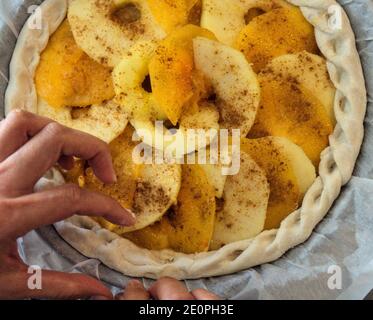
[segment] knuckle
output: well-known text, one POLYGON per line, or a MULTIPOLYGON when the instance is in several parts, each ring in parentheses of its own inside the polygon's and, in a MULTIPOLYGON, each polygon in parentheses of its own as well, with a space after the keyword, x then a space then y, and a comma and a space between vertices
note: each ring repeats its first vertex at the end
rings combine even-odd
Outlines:
POLYGON ((15 111, 11 111, 11 112, 7 117, 7 121, 16 126, 21 126, 25 124, 29 119, 31 114, 23 110, 13 110, 15 111))
POLYGON ((65 131, 64 127, 56 122, 50 122, 45 128, 45 129, 52 137, 59 138, 63 135, 65 131))
POLYGON ((103 153, 110 154, 110 150, 109 145, 101 140, 97 139, 97 143, 99 151, 101 151, 103 153))
POLYGON ((63 190, 64 194, 64 198, 65 197, 67 201, 71 202, 72 204, 79 203, 82 197, 82 190, 78 185, 74 184, 69 184, 65 186, 63 190))

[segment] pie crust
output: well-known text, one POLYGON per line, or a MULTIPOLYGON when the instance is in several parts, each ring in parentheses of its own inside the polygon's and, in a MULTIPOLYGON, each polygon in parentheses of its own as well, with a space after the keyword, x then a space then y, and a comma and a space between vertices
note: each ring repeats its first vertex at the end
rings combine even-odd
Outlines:
MULTIPOLYGON (((346 184, 351 177, 364 135, 363 123, 366 110, 366 89, 361 65, 355 42, 355 37, 347 16, 343 10, 342 30, 331 29, 328 23, 329 14, 327 9, 331 6, 340 6, 335 0, 287 0, 293 4, 299 6, 307 20, 314 25, 317 43, 326 60, 331 79, 337 89, 334 108, 337 122, 334 132, 330 137, 330 146, 322 152, 319 170, 319 176, 306 194, 301 208, 289 215, 277 230, 265 231, 252 239, 241 241, 227 245, 217 251, 189 255, 175 252, 170 250, 152 251, 137 247, 131 242, 103 228, 90 218, 76 216, 55 225, 58 232, 68 243, 88 257, 98 259, 111 268, 130 276, 139 277, 158 278, 162 276, 169 276, 181 279, 191 279, 228 274, 278 259, 288 250, 307 240, 316 226, 325 216, 340 192, 342 186, 346 184)), ((10 80, 5 99, 6 114, 17 107, 37 114, 37 97, 33 79, 41 53, 46 46, 50 36, 65 19, 68 0, 45 0, 41 6, 43 21, 43 30, 32 30, 25 25, 19 37, 10 66, 10 80)), ((54 169, 37 186, 46 187, 60 184, 63 180, 58 171, 54 169)))

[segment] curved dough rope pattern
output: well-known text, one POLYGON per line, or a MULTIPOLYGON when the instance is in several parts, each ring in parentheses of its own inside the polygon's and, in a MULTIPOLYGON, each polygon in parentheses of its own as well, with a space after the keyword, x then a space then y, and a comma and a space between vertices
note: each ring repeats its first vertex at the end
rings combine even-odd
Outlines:
MULTIPOLYGON (((342 186, 349 181, 362 143, 364 132, 363 122, 366 110, 366 92, 362 68, 355 44, 355 38, 347 16, 343 10, 341 30, 330 29, 328 22, 329 17, 328 10, 330 6, 339 6, 335 0, 287 0, 293 4, 299 6, 307 20, 314 25, 316 38, 320 49, 326 58, 331 79, 337 89, 335 100, 335 111, 337 122, 334 132, 330 137, 330 146, 322 152, 320 165, 319 176, 306 194, 301 208, 290 215, 284 220, 278 230, 265 231, 253 239, 245 240, 227 245, 218 251, 188 255, 174 252, 170 250, 152 251, 137 247, 131 242, 105 229, 89 218, 85 217, 75 217, 56 224, 56 228, 63 238, 86 256, 99 259, 108 266, 129 276, 155 278, 170 276, 180 279, 191 279, 228 274, 278 259, 288 250, 307 240, 316 226, 325 216, 340 192, 342 186)), ((47 44, 49 36, 53 33, 64 18, 66 13, 67 0, 46 0, 41 6, 45 23, 43 31, 35 32, 26 28, 21 32, 11 63, 11 77, 6 96, 6 113, 17 107, 36 112, 36 96, 33 78, 40 54, 47 44)), ((55 171, 48 179, 44 179, 44 184, 60 184, 61 175, 55 171)))

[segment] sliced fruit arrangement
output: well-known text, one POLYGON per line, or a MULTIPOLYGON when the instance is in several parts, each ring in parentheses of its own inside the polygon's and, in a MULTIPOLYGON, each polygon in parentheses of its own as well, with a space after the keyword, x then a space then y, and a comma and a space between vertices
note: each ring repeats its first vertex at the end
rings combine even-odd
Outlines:
POLYGON ((227 177, 224 187, 223 196, 221 200, 217 200, 218 206, 215 227, 210 249, 215 250, 225 245, 233 242, 252 238, 262 232, 265 224, 270 188, 267 180, 265 171, 253 160, 249 154, 242 152, 240 156, 241 166, 239 173, 236 175, 227 177))
POLYGON ((302 200, 305 193, 316 178, 316 173, 315 168, 310 160, 301 148, 285 138, 275 137, 267 137, 253 140, 248 139, 244 139, 241 146, 242 150, 251 156, 260 168, 264 169, 270 188, 270 193, 264 229, 274 229, 279 227, 281 223, 287 216, 298 208, 302 200))
POLYGON ((213 136, 200 146, 187 144, 186 135, 188 129, 240 129, 244 135, 248 133, 254 122, 260 99, 260 93, 258 81, 249 64, 241 53, 214 40, 214 36, 211 32, 193 25, 188 25, 176 30, 155 49, 153 44, 148 43, 140 43, 133 47, 130 56, 125 58, 114 70, 113 75, 117 100, 123 107, 129 116, 131 124, 138 130, 148 129, 154 136, 143 137, 145 143, 157 148, 153 141, 160 140, 164 141, 162 147, 166 149, 168 145, 175 141, 183 141, 188 146, 183 153, 189 153, 204 147, 209 144, 213 136), (154 120, 169 120, 173 126, 179 125, 178 131, 172 134, 165 128, 157 133, 154 124, 154 120), (143 83, 149 73, 151 83, 151 90, 144 90, 143 83), (210 95, 214 95, 214 100, 209 99, 210 95))
POLYGON ((212 31, 215 34, 219 41, 227 45, 233 46, 239 34, 252 19, 258 16, 277 8, 292 8, 293 6, 284 0, 239 0, 235 1, 229 0, 204 0, 203 3, 201 22, 202 27, 212 31))
POLYGON ((43 99, 51 106, 56 108, 67 107, 83 107, 101 103, 106 100, 112 99, 115 94, 111 74, 111 69, 105 67, 94 61, 82 50, 76 44, 68 22, 66 19, 51 38, 46 49, 42 53, 38 67, 35 76, 35 82, 38 94, 43 99))
POLYGON ((46 48, 43 52, 35 76, 35 81, 38 98, 38 114, 52 119, 64 125, 93 135, 109 143, 123 132, 128 122, 127 117, 120 105, 112 101, 115 93, 110 69, 103 66, 93 60, 76 45, 68 22, 66 19, 51 38, 46 48))
POLYGON ((145 248, 152 250, 170 249, 189 254, 218 249, 227 244, 255 237, 264 230, 279 228, 282 221, 300 206, 305 194, 315 179, 321 153, 328 145, 328 139, 336 122, 334 112, 335 88, 329 77, 326 61, 319 54, 312 25, 306 21, 299 8, 283 0, 69 0, 68 18, 53 35, 43 53, 35 75, 39 113, 72 128, 90 133, 109 143, 118 182, 113 185, 103 185, 84 161, 77 161, 75 169, 64 173, 66 180, 112 197, 137 215, 137 224, 132 227, 120 227, 100 218, 96 219, 103 227, 145 248), (167 152, 168 148, 182 146, 182 152, 176 155, 181 159, 196 156, 203 149, 209 155, 218 129, 241 129, 240 171, 235 175, 224 176, 222 162, 190 165, 134 164, 133 149, 140 144, 132 139, 134 134, 148 146, 167 152), (199 141, 199 129, 204 130, 206 139, 199 141), (196 129, 195 135, 186 136, 190 129, 196 129), (164 123, 157 128, 157 120, 164 123))
POLYGON ((225 185, 227 180, 227 176, 222 174, 223 166, 223 164, 219 163, 214 164, 208 163, 200 166, 203 170, 209 182, 213 187, 215 190, 215 197, 220 200, 223 196, 225 185))
POLYGON ((200 20, 202 8, 202 0, 147 0, 151 12, 156 20, 167 34, 171 33, 176 28, 189 24, 193 24, 200 25, 200 20))
POLYGON ((85 108, 75 107, 54 108, 39 97, 38 102, 38 114, 51 119, 63 125, 76 130, 79 130, 92 135, 102 140, 107 143, 111 142, 121 134, 126 127, 128 123, 127 115, 123 111, 121 106, 112 100, 99 104, 95 104, 85 108))
POLYGON ((226 129, 240 129, 243 137, 249 132, 254 122, 256 113, 260 102, 260 89, 256 75, 241 53, 234 49, 211 40, 205 39, 199 37, 194 40, 194 51, 196 68, 209 80, 213 87, 216 95, 215 104, 219 111, 221 128, 226 129))
POLYGON ((178 197, 178 201, 160 221, 149 227, 132 233, 127 233, 124 236, 140 246, 153 250, 172 249, 179 252, 192 253, 208 251, 213 232, 215 219, 215 200, 214 191, 200 165, 182 165, 182 177, 181 188, 178 197))
POLYGON ((255 123, 249 135, 250 138, 258 138, 266 136, 276 136, 285 137, 302 147, 315 166, 318 167, 321 152, 327 147, 329 143, 328 139, 333 130, 334 118, 331 114, 330 105, 324 107, 319 97, 325 96, 322 101, 330 102, 333 91, 330 87, 330 83, 326 77, 322 77, 322 68, 326 66, 323 62, 317 69, 313 56, 304 53, 289 59, 301 59, 299 57, 308 57, 310 62, 307 59, 303 61, 302 66, 297 73, 291 71, 287 64, 281 62, 289 58, 289 56, 276 60, 266 69, 261 72, 258 76, 261 87, 261 104, 256 117, 255 123), (317 92, 323 90, 327 91, 330 90, 329 94, 322 94, 317 92), (309 70, 299 75, 305 69, 309 70))
POLYGON ((195 23, 199 24, 200 16, 201 0, 100 0, 96 1, 88 0, 71 0, 69 7, 68 18, 73 30, 74 36, 79 46, 92 58, 101 64, 113 67, 118 64, 133 45, 140 41, 150 41, 163 39, 169 33, 176 28, 180 27, 189 23, 195 23))
POLYGON ((276 58, 271 61, 263 71, 263 73, 270 73, 279 78, 286 79, 286 77, 290 81, 298 83, 317 97, 325 108, 328 115, 334 126, 335 122, 334 104, 336 89, 331 80, 327 69, 326 60, 318 55, 312 54, 306 51, 303 51, 298 53, 285 55, 276 58))
POLYGON ((167 211, 170 207, 176 203, 180 188, 181 182, 181 169, 179 165, 138 165, 133 162, 132 156, 133 150, 137 144, 132 139, 134 132, 129 125, 121 135, 110 144, 110 148, 113 160, 114 168, 117 174, 118 182, 113 185, 105 185, 98 180, 91 169, 80 166, 82 173, 76 172, 66 176, 67 180, 75 183, 79 182, 80 185, 91 190, 103 193, 117 200, 123 207, 131 210, 137 216, 137 221, 135 225, 131 227, 123 227, 112 224, 102 218, 97 220, 108 229, 119 234, 120 234, 144 228, 159 220, 167 211))
POLYGON ((301 12, 298 8, 280 8, 256 17, 241 31, 235 43, 235 47, 244 53, 249 62, 253 63, 253 69, 257 72, 264 68, 273 58, 286 54, 299 52, 304 50, 313 53, 317 53, 318 49, 314 34, 313 26, 306 20, 301 12))
POLYGON ((72 0, 69 5, 68 16, 76 42, 89 56, 101 64, 113 67, 118 64, 131 47, 138 41, 156 40, 161 39, 166 35, 164 31, 156 21, 151 12, 148 4, 146 0, 99 0, 95 1, 89 0, 72 0))
POLYGON ((180 119, 183 109, 187 107, 187 104, 193 96, 195 91, 194 84, 196 74, 193 52, 193 39, 199 36, 215 40, 215 36, 209 31, 192 25, 188 25, 175 31, 160 44, 157 48, 154 55, 149 63, 149 74, 151 82, 153 97, 156 102, 164 112, 173 125, 176 125, 180 119))

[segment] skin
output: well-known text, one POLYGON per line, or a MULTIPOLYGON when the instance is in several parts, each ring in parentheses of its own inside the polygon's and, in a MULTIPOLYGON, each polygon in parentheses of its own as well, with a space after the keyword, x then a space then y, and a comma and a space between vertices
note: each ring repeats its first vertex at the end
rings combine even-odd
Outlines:
MULTIPOLYGON (((99 300, 113 299, 112 292, 99 281, 86 275, 46 271, 42 272, 42 290, 29 290, 27 284, 30 274, 27 273, 28 267, 21 259, 18 253, 16 239, 36 228, 54 223, 75 215, 102 216, 113 223, 128 226, 135 224, 135 218, 131 212, 123 208, 114 200, 103 195, 82 189, 75 185, 66 185, 45 191, 34 193, 34 185, 45 173, 57 163, 68 171, 73 168, 75 157, 87 160, 97 177, 106 184, 116 183, 116 176, 113 167, 108 145, 96 138, 81 132, 66 128, 48 119, 22 111, 14 111, 4 120, 0 122, 0 286, 0 299, 48 298, 53 299, 64 299, 93 298, 99 300)), ((124 292, 116 297, 117 300, 176 299, 201 300, 218 299, 218 297, 202 289, 189 292, 183 284, 173 279, 165 278, 156 282, 148 291, 136 280, 129 283, 124 292)))

